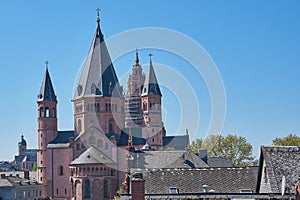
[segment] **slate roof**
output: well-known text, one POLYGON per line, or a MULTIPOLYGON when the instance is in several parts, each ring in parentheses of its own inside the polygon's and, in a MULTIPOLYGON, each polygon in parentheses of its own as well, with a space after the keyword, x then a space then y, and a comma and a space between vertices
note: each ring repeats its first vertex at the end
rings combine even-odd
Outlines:
POLYGON ((251 167, 245 168, 216 168, 194 169, 172 169, 152 170, 148 170, 143 172, 143 177, 145 181, 145 194, 169 194, 169 188, 178 188, 180 194, 189 193, 203 193, 203 185, 207 185, 209 190, 214 190, 215 193, 240 193, 240 189, 245 189, 255 191, 256 187, 257 175, 251 167))
POLYGON ((147 75, 146 74, 145 82, 143 87, 141 96, 144 96, 152 94, 153 95, 157 95, 162 96, 158 82, 153 68, 152 61, 150 58, 150 63, 147 75))
POLYGON ((140 151, 142 152, 138 152, 133 155, 134 159, 134 161, 132 161, 131 166, 134 167, 144 169, 153 169, 174 168, 199 168, 208 167, 208 165, 204 162, 197 155, 190 151, 140 151))
POLYGON ((70 165, 74 165, 89 164, 115 164, 115 162, 111 159, 108 157, 98 149, 93 146, 91 146, 77 158, 70 163, 70 165))
POLYGON ((58 133, 55 139, 50 142, 49 142, 47 147, 49 148, 62 147, 67 147, 69 144, 70 138, 75 138, 75 133, 72 129, 71 131, 58 131, 58 133))
POLYGON ((10 182, 9 180, 5 179, 0 179, 0 187, 13 187, 13 186, 10 182))
POLYGON ((163 137, 163 145, 164 149, 168 148, 169 147, 173 147, 177 150, 185 150, 189 144, 189 135, 182 135, 178 136, 167 136, 163 137))
POLYGON ((116 74, 107 48, 104 39, 103 35, 100 28, 100 24, 98 21, 98 25, 86 60, 83 67, 80 78, 77 84, 75 94, 74 92, 73 100, 83 97, 92 96, 92 97, 101 96, 116 97, 123 98, 122 89, 119 84, 118 79, 116 74))
POLYGON ((43 80, 38 97, 38 102, 41 101, 57 101, 56 97, 51 80, 48 70, 48 68, 46 68, 46 71, 43 80))
POLYGON ((207 164, 211 167, 232 167, 232 160, 231 158, 219 157, 208 157, 207 160, 207 164))
MULTIPOLYGON (((139 127, 135 127, 137 128, 131 128, 132 140, 132 145, 145 145, 147 140, 142 137, 142 129, 139 127)), ((124 129, 121 133, 118 143, 118 146, 127 146, 128 144, 128 139, 129 135, 128 134, 129 130, 128 129, 124 129)))
POLYGON ((271 192, 276 193, 281 193, 282 181, 283 176, 285 176, 286 182, 286 186, 293 189, 296 182, 300 180, 300 147, 294 146, 261 146, 260 164, 259 173, 258 189, 259 191, 262 172, 265 169, 262 169, 264 161, 265 163, 268 181, 270 185, 271 192))

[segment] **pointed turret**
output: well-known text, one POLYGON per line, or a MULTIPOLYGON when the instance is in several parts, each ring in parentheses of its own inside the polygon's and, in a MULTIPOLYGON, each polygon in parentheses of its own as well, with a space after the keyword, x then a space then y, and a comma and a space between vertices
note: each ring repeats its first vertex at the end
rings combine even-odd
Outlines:
POLYGON ((73 100, 81 98, 81 97, 96 96, 118 97, 121 98, 122 96, 122 89, 119 84, 109 53, 105 43, 103 35, 100 28, 100 19, 98 16, 97 21, 97 25, 96 32, 93 39, 91 46, 82 71, 81 76, 76 87, 77 87, 73 97, 73 100))
POLYGON ((143 87, 141 96, 153 95, 157 95, 162 96, 158 82, 153 68, 151 56, 153 55, 151 54, 149 54, 150 58, 150 63, 147 75, 146 76, 145 82, 143 87))
MULTIPOLYGON (((38 102, 43 101, 57 101, 56 98, 56 97, 51 80, 48 70, 48 67, 46 67, 46 70, 41 87, 38 97, 38 102)), ((47 64, 49 63, 47 62, 46 62, 47 64)))

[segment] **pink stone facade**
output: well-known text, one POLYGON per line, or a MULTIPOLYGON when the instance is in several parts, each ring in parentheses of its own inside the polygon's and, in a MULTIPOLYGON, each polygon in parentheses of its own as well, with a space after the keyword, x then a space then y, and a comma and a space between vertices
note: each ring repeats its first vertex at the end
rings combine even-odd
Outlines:
MULTIPOLYGON (((38 99, 38 181, 44 184, 45 195, 54 199, 82 200, 84 199, 101 200, 112 199, 124 181, 126 164, 126 147, 118 147, 119 138, 125 128, 140 127, 143 139, 155 150, 161 150, 163 147, 162 139, 166 134, 162 120, 161 105, 161 94, 159 90, 157 94, 145 94, 141 96, 143 87, 146 83, 146 79, 142 69, 138 62, 138 54, 136 54, 136 63, 133 68, 127 84, 128 88, 128 93, 124 96, 123 92, 119 92, 117 95, 107 92, 111 89, 102 87, 107 83, 109 88, 113 83, 118 87, 118 81, 112 65, 109 65, 108 74, 102 77, 102 74, 95 78, 95 74, 101 68, 103 63, 109 63, 110 59, 103 38, 99 24, 100 20, 97 20, 98 24, 97 29, 82 76, 78 84, 77 90, 72 101, 74 109, 74 131, 68 132, 58 131, 57 126, 57 103, 50 77, 47 68, 46 73, 38 99), (96 72, 93 74, 88 74, 92 71, 96 72), (135 101, 131 101, 133 96, 135 101)), ((140 143, 134 146, 139 149, 143 147, 140 143)), ((150 62, 152 73, 154 73, 152 65, 150 62)), ((155 74, 152 75, 156 79, 155 74)))

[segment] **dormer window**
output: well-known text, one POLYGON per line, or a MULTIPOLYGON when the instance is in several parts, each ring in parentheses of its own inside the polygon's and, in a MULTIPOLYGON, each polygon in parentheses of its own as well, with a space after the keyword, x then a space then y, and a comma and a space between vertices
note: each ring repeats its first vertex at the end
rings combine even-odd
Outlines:
POLYGON ((169 193, 172 194, 179 194, 179 189, 174 187, 170 188, 169 189, 169 193))

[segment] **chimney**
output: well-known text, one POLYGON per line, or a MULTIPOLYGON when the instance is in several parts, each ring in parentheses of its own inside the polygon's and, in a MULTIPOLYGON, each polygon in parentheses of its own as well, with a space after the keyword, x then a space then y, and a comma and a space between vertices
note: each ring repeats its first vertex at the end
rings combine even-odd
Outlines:
POLYGON ((30 179, 29 176, 29 171, 24 171, 24 179, 30 180, 28 179, 30 179))
POLYGON ((145 192, 145 181, 144 181, 142 172, 136 172, 133 174, 133 178, 131 180, 131 200, 144 200, 145 192))
POLYGON ((207 165, 208 160, 207 155, 207 150, 200 150, 198 151, 198 155, 207 165))
POLYGON ((1 179, 6 179, 6 175, 5 174, 1 174, 1 179))

